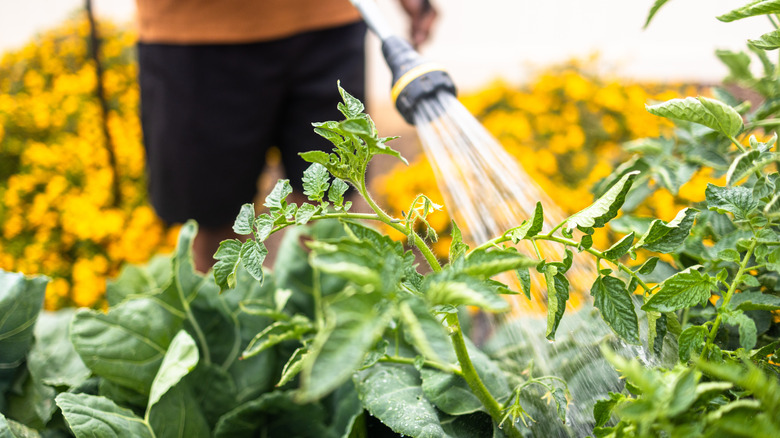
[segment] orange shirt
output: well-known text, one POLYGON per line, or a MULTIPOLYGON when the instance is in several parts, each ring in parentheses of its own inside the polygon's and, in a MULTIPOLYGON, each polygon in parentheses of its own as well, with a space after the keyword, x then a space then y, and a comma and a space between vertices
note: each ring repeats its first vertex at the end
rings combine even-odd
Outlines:
POLYGON ((238 43, 270 40, 290 36, 300 32, 334 27, 347 24, 360 20, 360 15, 348 0, 136 0, 139 40, 148 43, 196 44, 221 43, 238 43))

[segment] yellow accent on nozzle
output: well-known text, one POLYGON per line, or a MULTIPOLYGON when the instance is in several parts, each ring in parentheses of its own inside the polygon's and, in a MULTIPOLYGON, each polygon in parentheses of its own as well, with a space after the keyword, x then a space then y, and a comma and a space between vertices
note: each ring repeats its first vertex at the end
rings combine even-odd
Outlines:
POLYGON ((392 102, 395 104, 401 92, 413 81, 424 74, 434 71, 441 71, 446 72, 440 65, 433 63, 424 63, 412 68, 405 73, 396 81, 391 90, 391 94, 392 102))

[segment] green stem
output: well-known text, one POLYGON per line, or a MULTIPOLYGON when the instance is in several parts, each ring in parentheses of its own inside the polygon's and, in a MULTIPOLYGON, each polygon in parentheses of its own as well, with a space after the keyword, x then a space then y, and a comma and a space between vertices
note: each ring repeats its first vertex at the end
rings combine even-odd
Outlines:
MULTIPOLYGON (((459 376, 463 375, 462 371, 458 368, 452 365, 429 360, 424 360, 423 366, 440 370, 449 373, 455 374, 459 376)), ((378 360, 381 362, 402 364, 411 365, 415 365, 415 358, 410 358, 398 356, 386 356, 378 360)))
POLYGON ((323 331, 325 325, 323 312, 322 299, 322 294, 320 284, 320 280, 319 269, 313 267, 313 277, 312 294, 314 303, 314 309, 315 319, 317 326, 319 332, 323 331))
POLYGON ((178 294, 187 318, 190 322, 195 332, 202 349, 204 363, 211 364, 210 350, 206 341, 204 333, 193 314, 188 300, 184 297, 182 284, 177 284, 176 287, 178 294))
POLYGON ((739 280, 744 273, 748 269, 747 265, 757 244, 757 240, 753 239, 742 260, 733 281, 728 290, 718 311, 718 314, 710 330, 708 338, 700 356, 700 359, 704 359, 712 345, 716 336, 722 320, 722 312, 728 310, 728 306, 736 290, 739 280))
POLYGON ((727 137, 730 139, 732 143, 734 143, 741 152, 747 152, 747 151, 743 145, 735 138, 732 136, 727 137))
MULTIPOLYGON (((465 341, 457 314, 452 314, 448 316, 451 331, 450 335, 456 355, 462 371, 462 376, 475 396, 479 399, 489 414, 497 424, 503 420, 503 408, 490 393, 478 374, 471 360, 465 341)), ((505 433, 512 438, 519 438, 523 435, 513 426, 505 430, 505 433)))
POLYGON ((750 130, 757 127, 769 126, 773 126, 780 125, 780 119, 776 118, 772 118, 770 119, 766 119, 754 121, 750 123, 746 124, 746 130, 750 130))

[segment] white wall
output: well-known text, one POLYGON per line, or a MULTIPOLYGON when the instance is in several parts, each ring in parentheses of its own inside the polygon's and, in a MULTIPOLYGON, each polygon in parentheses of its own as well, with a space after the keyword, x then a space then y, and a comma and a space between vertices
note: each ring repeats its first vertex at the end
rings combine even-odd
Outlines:
MULTIPOLYGON (((584 57, 598 51, 606 68, 625 77, 659 80, 716 81, 725 76, 725 70, 712 54, 716 48, 743 49, 746 38, 754 38, 770 30, 770 24, 762 18, 752 18, 733 23, 721 23, 714 17, 746 3, 741 0, 671 0, 663 7, 647 30, 641 30, 648 11, 655 0, 432 0, 441 12, 432 40, 421 50, 424 55, 448 68, 460 89, 467 90, 478 87, 494 78, 501 77, 514 82, 526 80, 534 68, 565 60, 575 56, 584 57)), ((0 50, 21 46, 35 32, 56 24, 77 8, 83 6, 83 0, 0 0, 0 50)), ((369 61, 371 99, 376 103, 387 98, 390 78, 379 53, 377 40, 371 37, 369 61)), ((97 13, 121 21, 131 21, 134 13, 134 0, 93 0, 97 13)), ((377 0, 393 26, 402 34, 407 27, 396 0, 377 0)))

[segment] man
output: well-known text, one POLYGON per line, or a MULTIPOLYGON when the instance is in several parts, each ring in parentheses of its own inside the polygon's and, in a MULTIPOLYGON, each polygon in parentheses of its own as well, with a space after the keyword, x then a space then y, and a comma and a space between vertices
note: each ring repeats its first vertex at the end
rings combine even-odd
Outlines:
MULTIPOLYGON (((189 219, 197 220, 200 227, 193 244, 195 268, 205 273, 214 263, 213 256, 221 241, 235 237, 231 226, 241 205, 252 201, 256 193, 256 181, 263 167, 267 149, 273 145, 279 147, 286 176, 297 193, 301 191, 301 174, 307 165, 296 154, 315 148, 326 149, 331 145, 312 132, 311 122, 338 119, 336 82, 340 79, 344 89, 364 101, 364 43, 366 27, 348 0, 137 0, 139 31, 138 53, 141 94, 141 114, 151 202, 162 219, 170 223, 180 223, 189 219)), ((413 44, 417 45, 426 40, 436 14, 427 0, 399 0, 411 19, 413 44)))

